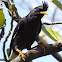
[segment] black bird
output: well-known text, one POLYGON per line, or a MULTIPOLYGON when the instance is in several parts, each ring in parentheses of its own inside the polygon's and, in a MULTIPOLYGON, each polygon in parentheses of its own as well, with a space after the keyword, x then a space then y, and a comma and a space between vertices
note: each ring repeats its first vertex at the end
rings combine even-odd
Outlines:
POLYGON ((39 33, 40 33, 42 24, 41 23, 41 18, 45 15, 43 14, 47 14, 47 11, 46 13, 48 6, 48 5, 45 1, 42 5, 42 6, 35 7, 27 16, 22 18, 17 25, 14 31, 11 42, 10 47, 10 51, 9 55, 10 57, 13 51, 16 55, 19 51, 20 56, 21 55, 24 54, 19 50, 24 50, 22 49, 27 48, 29 51, 31 48, 31 46, 35 40, 35 39, 39 33))

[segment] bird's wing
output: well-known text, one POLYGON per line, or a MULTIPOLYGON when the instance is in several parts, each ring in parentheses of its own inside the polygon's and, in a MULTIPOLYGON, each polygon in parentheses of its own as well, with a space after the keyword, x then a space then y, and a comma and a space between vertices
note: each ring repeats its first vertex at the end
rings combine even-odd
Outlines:
POLYGON ((13 33, 12 39, 14 39, 17 35, 20 30, 20 33, 23 29, 24 25, 24 21, 20 21, 17 25, 13 33))
POLYGON ((23 19, 22 21, 21 19, 20 21, 17 25, 13 33, 13 34, 10 45, 10 50, 9 55, 10 57, 12 46, 13 46, 13 42, 17 35, 20 30, 20 32, 23 31, 24 23, 23 19))

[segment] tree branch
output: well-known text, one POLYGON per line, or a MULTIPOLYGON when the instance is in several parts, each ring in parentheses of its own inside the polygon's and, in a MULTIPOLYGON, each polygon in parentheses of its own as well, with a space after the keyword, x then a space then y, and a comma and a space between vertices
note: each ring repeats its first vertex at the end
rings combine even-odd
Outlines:
MULTIPOLYGON (((54 56, 57 60, 61 62, 62 60, 62 56, 61 55, 57 53, 53 53, 52 56, 54 56)), ((41 41, 45 46, 46 45, 48 44, 44 39, 43 40, 41 36, 38 36, 37 40, 41 41), (42 42, 42 41, 43 41, 44 42, 42 42)))
POLYGON ((5 44, 7 41, 7 40, 11 33, 13 26, 13 6, 11 9, 12 13, 11 16, 12 18, 11 23, 11 27, 7 36, 6 37, 4 42, 3 43, 3 51, 4 57, 6 62, 8 62, 5 52, 5 44))
MULTIPOLYGON (((13 12, 14 13, 13 16, 13 20, 16 19, 21 19, 21 18, 18 14, 17 9, 18 8, 14 7, 13 12)), ((9 1, 10 0, 3 0, 4 3, 7 8, 11 11, 11 5, 9 1)), ((10 12, 9 15, 11 16, 10 12)), ((17 22, 18 22, 18 21, 17 20, 17 22)))
POLYGON ((62 22, 51 22, 53 23, 42 22, 42 24, 50 25, 61 24, 62 24, 62 22))
POLYGON ((55 53, 51 55, 53 55, 53 57, 54 57, 60 62, 62 62, 62 56, 60 54, 56 53, 55 53))
MULTIPOLYGON (((57 42, 53 44, 47 44, 49 45, 45 44, 46 48, 45 46, 45 53, 43 49, 38 46, 37 48, 29 51, 27 53, 24 57, 25 58, 25 62, 28 62, 32 60, 33 59, 44 56, 58 52, 62 50, 62 42, 57 42)), ((10 62, 24 62, 20 56, 17 57, 10 62)), ((39 39, 36 40, 38 40, 40 45, 42 45, 43 40, 41 43, 39 40, 39 39)), ((61 61, 62 61, 62 60, 61 59, 61 61)))
POLYGON ((5 61, 5 59, 0 59, 0 61, 5 61))

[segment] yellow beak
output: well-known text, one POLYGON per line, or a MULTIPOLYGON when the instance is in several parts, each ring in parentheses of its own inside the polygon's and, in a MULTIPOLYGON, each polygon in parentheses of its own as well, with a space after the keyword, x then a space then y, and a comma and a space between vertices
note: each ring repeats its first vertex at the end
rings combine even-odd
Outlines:
POLYGON ((44 14, 48 14, 47 11, 42 11, 39 13, 44 14))

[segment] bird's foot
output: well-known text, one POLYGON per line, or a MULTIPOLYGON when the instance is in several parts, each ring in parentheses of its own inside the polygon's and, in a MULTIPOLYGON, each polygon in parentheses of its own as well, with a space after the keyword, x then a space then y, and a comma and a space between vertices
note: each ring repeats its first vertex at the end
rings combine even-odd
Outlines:
POLYGON ((25 62, 24 54, 28 53, 27 52, 23 53, 21 50, 17 49, 15 50, 20 54, 18 55, 23 57, 22 58, 25 62))

